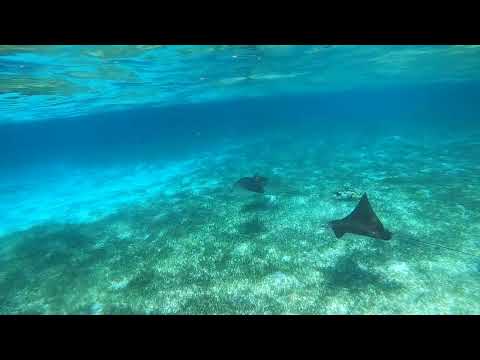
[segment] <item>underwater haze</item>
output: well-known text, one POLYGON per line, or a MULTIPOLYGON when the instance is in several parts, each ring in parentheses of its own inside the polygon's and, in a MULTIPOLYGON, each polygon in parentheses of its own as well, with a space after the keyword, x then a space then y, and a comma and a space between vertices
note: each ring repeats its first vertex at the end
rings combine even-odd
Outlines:
POLYGON ((480 314, 480 45, 422 46, 325 45, 177 46, 128 45, 122 46, 0 46, 0 314, 480 314), (380 222, 394 235, 388 240, 348 233, 337 239, 328 222, 350 215, 365 192, 380 222), (264 192, 249 191, 236 181, 256 175, 266 178, 264 192))

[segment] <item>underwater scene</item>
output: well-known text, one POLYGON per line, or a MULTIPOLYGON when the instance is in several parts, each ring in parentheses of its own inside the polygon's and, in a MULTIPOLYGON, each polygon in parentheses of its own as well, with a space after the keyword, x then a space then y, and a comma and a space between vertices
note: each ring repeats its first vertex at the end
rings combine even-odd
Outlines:
POLYGON ((0 314, 480 314, 480 45, 248 45, 41 45, 0 45, 0 314))

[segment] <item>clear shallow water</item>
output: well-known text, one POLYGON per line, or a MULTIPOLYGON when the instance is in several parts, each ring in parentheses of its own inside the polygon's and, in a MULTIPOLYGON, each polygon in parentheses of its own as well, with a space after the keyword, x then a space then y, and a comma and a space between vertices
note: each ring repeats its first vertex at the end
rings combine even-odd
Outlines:
POLYGON ((48 118, 67 117, 148 105, 160 106, 249 97, 267 96, 280 93, 297 94, 340 91, 355 88, 377 88, 428 83, 478 81, 480 47, 475 45, 459 46, 396 46, 4 46, 0 48, 1 63, 0 108, 2 112, 2 122, 13 121, 38 121, 48 118))
POLYGON ((77 46, 1 47, 0 52, 0 247, 0 313, 410 313, 479 313, 480 245, 480 209, 479 46, 164 46, 77 46), (348 186, 368 193, 375 210, 394 235, 390 243, 348 234, 338 241, 324 223, 347 215, 357 202, 336 200, 333 193, 348 186), (264 196, 231 190, 235 180, 258 173, 270 178, 264 196))

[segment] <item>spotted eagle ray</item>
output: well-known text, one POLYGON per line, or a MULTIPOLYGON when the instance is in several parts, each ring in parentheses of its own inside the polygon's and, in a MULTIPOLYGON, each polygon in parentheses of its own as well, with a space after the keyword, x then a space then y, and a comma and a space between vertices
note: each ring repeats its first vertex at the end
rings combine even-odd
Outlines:
POLYGON ((392 237, 392 233, 384 228, 383 224, 373 210, 371 206, 366 193, 364 193, 354 210, 347 216, 342 219, 330 221, 329 224, 337 238, 341 238, 345 233, 350 233, 374 238, 384 240, 390 240, 392 237))
MULTIPOLYGON (((393 234, 384 228, 383 224, 373 210, 371 206, 366 193, 365 192, 356 207, 349 215, 342 219, 330 221, 328 224, 334 232, 337 238, 341 238, 345 233, 349 233, 366 236, 383 240, 390 240, 393 234)), ((464 251, 437 243, 432 243, 417 239, 402 239, 402 241, 406 241, 410 243, 418 243, 441 248, 461 254, 479 258, 480 256, 472 252, 464 251)))
POLYGON ((238 180, 234 185, 242 188, 252 192, 260 193, 264 193, 264 186, 265 186, 267 182, 267 178, 256 174, 252 177, 245 177, 238 180))

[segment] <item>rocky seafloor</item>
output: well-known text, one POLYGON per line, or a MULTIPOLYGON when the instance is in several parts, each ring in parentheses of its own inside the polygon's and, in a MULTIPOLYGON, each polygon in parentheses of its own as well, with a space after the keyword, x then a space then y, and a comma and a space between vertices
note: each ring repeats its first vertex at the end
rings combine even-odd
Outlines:
POLYGON ((306 140, 299 142, 287 137, 266 138, 230 150, 202 162, 186 176, 170 178, 169 193, 160 193, 141 203, 128 205, 114 213, 90 222, 65 224, 49 222, 3 236, 0 240, 0 313, 5 314, 480 314, 480 146, 474 136, 444 143, 413 140, 398 136, 377 138, 365 144, 306 140), (356 204, 355 199, 339 199, 334 194, 346 187, 367 193, 375 210, 394 237, 388 242, 352 235, 337 239, 325 225, 327 221, 347 215, 356 204), (270 178, 264 194, 247 193, 232 187, 236 179, 258 173, 270 178))

